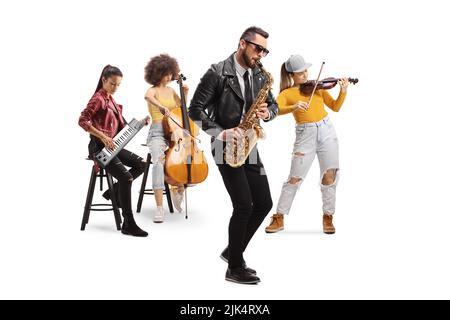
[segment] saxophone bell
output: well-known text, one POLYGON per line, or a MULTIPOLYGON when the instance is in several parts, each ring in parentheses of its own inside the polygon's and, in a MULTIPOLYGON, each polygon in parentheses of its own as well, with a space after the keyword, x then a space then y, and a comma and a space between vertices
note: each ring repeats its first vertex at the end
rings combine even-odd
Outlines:
POLYGON ((256 124, 253 124, 252 128, 256 133, 259 139, 264 140, 266 138, 266 134, 265 134, 264 130, 261 125, 254 123, 256 124))

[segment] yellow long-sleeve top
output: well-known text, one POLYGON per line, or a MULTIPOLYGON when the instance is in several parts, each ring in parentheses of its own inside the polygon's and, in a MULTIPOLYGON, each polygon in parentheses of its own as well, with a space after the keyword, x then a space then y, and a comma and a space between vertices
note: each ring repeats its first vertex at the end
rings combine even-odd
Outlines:
POLYGON ((320 121, 325 118, 328 114, 324 108, 324 104, 328 106, 332 111, 338 112, 342 105, 346 97, 346 93, 340 92, 338 97, 335 101, 327 90, 317 90, 313 97, 308 110, 296 109, 295 104, 300 101, 309 102, 309 96, 302 94, 297 86, 295 86, 282 91, 276 99, 279 107, 279 115, 293 113, 296 123, 308 123, 320 121))
MULTIPOLYGON (((160 112, 159 108, 147 101, 149 113, 153 122, 158 122, 162 120, 164 115, 160 112)), ((158 101, 165 107, 170 110, 174 109, 174 108, 178 107, 178 106, 174 98, 167 98, 157 97, 158 101)))

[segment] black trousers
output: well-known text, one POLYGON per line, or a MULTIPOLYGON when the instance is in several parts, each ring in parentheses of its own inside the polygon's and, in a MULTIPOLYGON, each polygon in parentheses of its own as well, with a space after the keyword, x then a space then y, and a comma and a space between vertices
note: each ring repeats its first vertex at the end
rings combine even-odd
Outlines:
MULTIPOLYGON (((118 191, 119 199, 122 209, 122 214, 124 219, 132 214, 131 189, 133 180, 135 179, 143 173, 145 169, 146 163, 143 158, 123 148, 110 162, 105 168, 105 170, 118 180, 118 191), (130 171, 124 166, 131 167, 130 171)), ((98 152, 103 149, 104 145, 97 139, 91 137, 91 141, 89 145, 89 154, 94 155, 98 152)), ((113 190, 109 191, 113 193, 113 190)))
POLYGON ((268 182, 263 166, 258 157, 258 164, 250 164, 246 163, 238 168, 234 168, 226 164, 217 164, 222 177, 233 204, 233 211, 229 226, 229 242, 228 246, 229 252, 229 258, 228 262, 230 268, 239 267, 243 265, 243 254, 251 239, 271 209, 273 205, 268 182))

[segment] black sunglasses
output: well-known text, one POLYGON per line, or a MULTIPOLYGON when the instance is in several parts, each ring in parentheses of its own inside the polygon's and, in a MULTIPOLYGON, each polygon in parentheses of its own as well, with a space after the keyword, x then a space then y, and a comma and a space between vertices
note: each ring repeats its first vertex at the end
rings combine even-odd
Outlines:
POLYGON ((255 46, 255 50, 256 50, 258 54, 262 52, 263 52, 263 56, 266 57, 269 52, 269 50, 251 41, 246 40, 244 39, 245 42, 252 44, 255 46))

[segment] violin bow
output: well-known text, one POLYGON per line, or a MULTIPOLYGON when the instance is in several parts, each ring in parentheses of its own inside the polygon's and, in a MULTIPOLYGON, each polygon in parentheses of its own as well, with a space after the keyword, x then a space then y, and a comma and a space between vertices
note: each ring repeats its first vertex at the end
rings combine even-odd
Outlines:
POLYGON ((323 69, 323 67, 325 63, 326 62, 322 62, 322 63, 318 76, 316 80, 315 85, 312 92, 306 108, 307 109, 309 109, 309 107, 313 97, 316 90, 321 73, 323 69))

